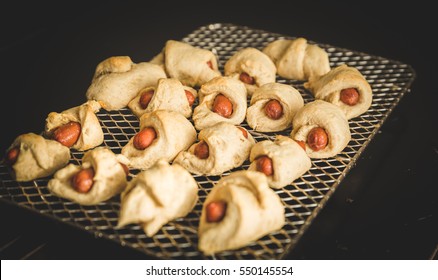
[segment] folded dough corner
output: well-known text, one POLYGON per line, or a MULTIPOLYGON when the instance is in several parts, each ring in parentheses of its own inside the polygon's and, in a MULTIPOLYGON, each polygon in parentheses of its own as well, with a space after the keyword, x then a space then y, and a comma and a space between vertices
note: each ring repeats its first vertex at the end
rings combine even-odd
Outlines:
POLYGON ((134 179, 130 181, 126 190, 122 193, 120 214, 119 216, 118 227, 122 227, 126 225, 135 223, 141 225, 147 236, 152 237, 164 225, 170 221, 187 215, 194 207, 198 198, 198 186, 195 180, 188 171, 177 164, 169 165, 165 160, 160 160, 148 170, 140 172, 134 179))

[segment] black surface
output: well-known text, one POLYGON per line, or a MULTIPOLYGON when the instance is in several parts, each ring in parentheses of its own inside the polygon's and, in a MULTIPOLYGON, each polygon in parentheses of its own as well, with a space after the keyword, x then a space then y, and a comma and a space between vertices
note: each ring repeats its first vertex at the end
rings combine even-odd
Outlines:
MULTIPOLYGON (((438 244, 438 184, 436 178, 438 171, 438 149, 436 105, 438 101, 436 87, 433 83, 437 76, 435 45, 429 41, 435 36, 433 9, 416 3, 406 5, 396 2, 388 7, 381 7, 382 3, 365 1, 356 4, 333 2, 294 3, 290 1, 288 5, 270 1, 263 5, 252 3, 244 7, 235 7, 222 2, 205 3, 188 6, 184 3, 143 5, 107 1, 93 5, 68 2, 64 7, 39 3, 30 5, 17 1, 2 8, 0 41, 2 109, 0 113, 1 129, 0 150, 4 151, 16 136, 25 132, 42 132, 47 114, 52 111, 60 111, 77 105, 85 101, 85 92, 91 80, 96 65, 105 58, 117 55, 130 55, 134 62, 147 61, 160 50, 168 39, 179 39, 200 26, 210 23, 226 22, 293 36, 302 36, 311 40, 376 55, 410 64, 416 71, 417 77, 409 93, 400 102, 379 133, 367 148, 354 168, 343 182, 289 257, 296 259, 428 259, 433 257, 438 244)), ((2 259, 128 259, 145 258, 144 255, 107 240, 95 238, 89 234, 39 216, 3 202, 0 206, 0 251, 2 259)))

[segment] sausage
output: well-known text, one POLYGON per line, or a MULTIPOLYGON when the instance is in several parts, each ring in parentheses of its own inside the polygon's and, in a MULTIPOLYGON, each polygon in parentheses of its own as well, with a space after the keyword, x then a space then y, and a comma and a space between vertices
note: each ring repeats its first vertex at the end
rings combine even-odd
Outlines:
POLYGON ((142 93, 139 100, 139 103, 142 109, 146 109, 152 98, 154 94, 154 90, 152 89, 153 90, 149 90, 142 93))
POLYGON ((195 100, 195 99, 194 95, 190 92, 191 91, 185 90, 185 94, 189 104, 189 106, 192 106, 195 100))
POLYGON ((345 104, 351 106, 353 106, 357 104, 359 100, 359 94, 356 88, 347 88, 347 89, 343 89, 340 93, 340 100, 345 104))
POLYGON ((133 143, 134 147, 139 150, 143 150, 150 146, 152 142, 156 139, 156 131, 151 127, 146 127, 134 136, 133 143))
POLYGON ((11 167, 17 161, 20 151, 19 147, 15 147, 7 151, 7 152, 5 160, 7 164, 9 164, 11 167))
POLYGON ((242 72, 241 74, 240 72, 239 78, 242 82, 247 84, 254 85, 255 83, 255 79, 248 74, 244 72, 242 72))
POLYGON ((270 118, 274 120, 278 120, 283 114, 283 110, 282 106, 279 101, 273 99, 266 103, 265 107, 264 108, 265 114, 270 118))
POLYGON ((209 149, 208 144, 204 141, 200 141, 196 146, 194 150, 194 154, 199 158, 201 159, 205 159, 209 157, 209 149))
POLYGON ((308 134, 307 139, 307 143, 312 150, 317 151, 324 149, 327 146, 328 142, 328 136, 326 132, 323 128, 319 127, 314 127, 308 134))
POLYGON ((58 127, 54 130, 53 135, 53 139, 57 141, 63 145, 67 147, 72 147, 77 141, 81 133, 81 124, 73 121, 58 127))
POLYGON ((233 106, 230 100, 222 94, 218 94, 215 99, 214 101, 212 110, 216 113, 223 117, 228 118, 232 115, 233 111, 233 106))
POLYGON ((243 135, 247 140, 248 138, 248 134, 247 130, 242 127, 238 127, 241 131, 243 135))
POLYGON ((227 207, 227 203, 224 201, 213 201, 206 205, 206 216, 207 222, 212 223, 220 222, 224 217, 226 213, 227 207))
POLYGON ((304 151, 306 151, 306 145, 304 141, 296 140, 295 140, 304 151))
POLYGON ((80 193, 85 193, 89 192, 93 184, 93 179, 95 174, 93 168, 87 168, 81 170, 73 176, 72 181, 72 185, 75 190, 80 193))
POLYGON ((207 64, 210 69, 214 70, 213 67, 213 65, 211 61, 207 61, 207 64))
POLYGON ((123 163, 120 163, 120 164, 122 167, 127 177, 129 174, 129 170, 128 166, 123 163))
POLYGON ((271 176, 273 173, 272 159, 265 155, 263 156, 261 156, 256 159, 256 170, 263 173, 267 176, 271 176))

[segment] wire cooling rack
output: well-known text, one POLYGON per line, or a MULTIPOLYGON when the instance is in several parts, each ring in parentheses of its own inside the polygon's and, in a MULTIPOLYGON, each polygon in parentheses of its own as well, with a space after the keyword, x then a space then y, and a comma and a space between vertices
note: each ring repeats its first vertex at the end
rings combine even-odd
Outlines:
MULTIPOLYGON (((154 236, 150 238, 145 235, 140 226, 132 225, 120 229, 116 228, 120 206, 120 196, 94 206, 83 206, 52 195, 46 186, 50 177, 23 183, 14 181, 10 175, 6 166, 0 164, 0 198, 71 225, 75 226, 96 236, 114 241, 123 246, 131 247, 155 258, 172 259, 280 259, 285 257, 294 247, 340 183, 358 159, 360 155, 403 95, 407 92, 415 77, 414 71, 409 65, 379 57, 323 44, 317 44, 328 52, 332 68, 344 63, 357 68, 365 77, 373 89, 373 103, 367 112, 349 121, 352 139, 344 150, 335 157, 326 159, 312 159, 312 168, 292 184, 276 191, 285 206, 286 225, 280 230, 272 233, 240 249, 218 253, 212 256, 204 256, 197 248, 198 241, 197 230, 203 202, 214 184, 223 176, 229 175, 233 171, 249 168, 248 160, 240 167, 218 176, 194 176, 199 185, 199 199, 194 209, 188 216, 169 222, 154 236)), ((212 24, 198 28, 181 40, 192 45, 211 50, 217 55, 220 69, 222 73, 225 62, 240 48, 251 47, 261 49, 270 42, 277 39, 293 39, 294 37, 228 24, 212 24)), ((97 114, 105 134, 103 146, 107 146, 116 153, 120 153, 122 148, 139 129, 138 119, 127 109, 109 112, 102 110, 97 114)), ((306 103, 312 101, 313 97, 303 88, 303 82, 288 80, 277 77, 277 82, 292 85, 300 91, 306 103)), ((290 129, 277 133, 262 133, 254 132, 245 121, 242 125, 259 141, 268 139, 273 140, 276 134, 289 135, 290 129)), ((80 164, 83 153, 72 150, 70 162, 80 164)), ((131 170, 130 178, 135 177, 139 170, 131 170)))

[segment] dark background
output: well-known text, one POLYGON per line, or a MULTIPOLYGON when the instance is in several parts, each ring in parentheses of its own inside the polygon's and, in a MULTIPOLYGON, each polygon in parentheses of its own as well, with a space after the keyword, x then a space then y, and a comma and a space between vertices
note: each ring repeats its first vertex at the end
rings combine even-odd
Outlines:
MULTIPOLYGON (((433 9, 419 2, 412 3, 363 1, 280 2, 276 1, 227 3, 206 1, 196 4, 163 2, 152 3, 143 2, 99 1, 92 4, 71 1, 54 4, 45 2, 29 3, 15 1, 0 8, 0 23, 1 125, 0 150, 4 151, 18 134, 30 132, 40 133, 44 128, 44 120, 50 111, 61 111, 85 102, 85 93, 91 81, 96 65, 105 58, 118 55, 128 55, 136 62, 147 61, 159 52, 168 38, 178 40, 202 25, 219 22, 236 24, 292 36, 301 36, 310 40, 396 60, 409 64, 415 69, 417 75, 410 92, 406 94, 362 156, 355 168, 350 172, 289 258, 304 259, 426 259, 435 258, 438 244, 438 184, 436 178, 438 171, 438 143, 436 107, 438 92, 434 82, 437 78, 436 45, 432 43, 436 36, 436 21, 433 9)), ((0 251, 2 259, 30 258, 57 259, 109 259, 142 258, 146 256, 98 238, 4 203, 0 203, 0 251)))

